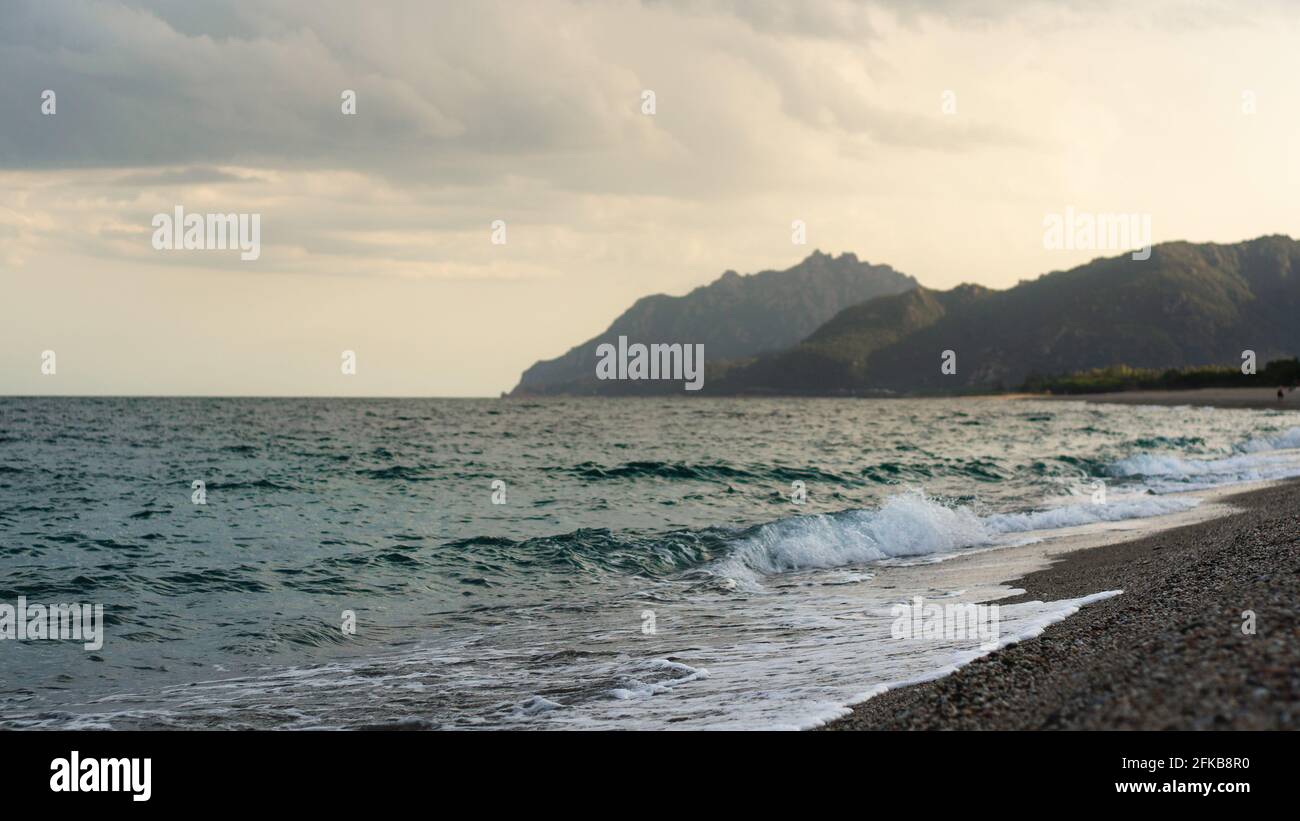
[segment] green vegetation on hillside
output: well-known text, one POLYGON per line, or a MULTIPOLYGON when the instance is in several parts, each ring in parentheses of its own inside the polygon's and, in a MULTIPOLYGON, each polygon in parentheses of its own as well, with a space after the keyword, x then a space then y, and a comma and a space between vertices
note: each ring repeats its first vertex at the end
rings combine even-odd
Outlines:
MULTIPOLYGON (((790 350, 759 356, 754 364, 730 371, 724 380, 708 385, 705 391, 732 394, 875 395, 928 395, 1002 391, 1056 374, 1068 390, 1113 390, 1137 383, 1154 387, 1238 384, 1231 375, 1243 349, 1256 350, 1260 363, 1300 354, 1300 243, 1285 236, 1268 236, 1229 245, 1170 242, 1154 246, 1149 260, 1134 260, 1130 254, 1101 258, 1065 271, 1055 271, 1000 292, 970 285, 939 292, 923 288, 844 309, 790 350), (939 367, 944 350, 955 352, 957 370, 947 374, 939 367), (1222 372, 1202 373, 1208 363, 1221 363, 1222 372), (1120 362, 1135 370, 1115 370, 1120 362)), ((1260 374, 1249 384, 1264 385, 1260 374)))
POLYGON ((623 335, 634 341, 702 343, 706 352, 704 395, 917 396, 997 392, 1015 388, 1063 393, 1086 393, 1121 390, 1290 385, 1300 380, 1293 357, 1300 353, 1300 242, 1278 234, 1230 244, 1171 242, 1156 245, 1146 260, 1122 254, 1045 274, 1002 291, 966 284, 942 292, 923 287, 886 266, 872 266, 847 253, 837 258, 815 253, 791 269, 742 277, 732 272, 682 297, 654 296, 639 300, 602 334, 554 359, 536 363, 525 372, 513 394, 658 395, 682 393, 680 381, 596 380, 595 350, 623 335), (1239 374, 1240 354, 1250 348, 1268 365, 1255 376, 1239 374), (950 354, 956 369, 943 370, 940 363, 950 354))
POLYGON ((1025 392, 1061 394, 1083 394, 1116 392, 1134 390, 1180 390, 1202 388, 1224 388, 1294 386, 1300 381, 1300 358, 1272 360, 1256 374, 1243 374, 1239 368, 1220 366, 1160 369, 1134 368, 1124 365, 1090 369, 1063 376, 1049 377, 1030 376, 1022 387, 1025 392))

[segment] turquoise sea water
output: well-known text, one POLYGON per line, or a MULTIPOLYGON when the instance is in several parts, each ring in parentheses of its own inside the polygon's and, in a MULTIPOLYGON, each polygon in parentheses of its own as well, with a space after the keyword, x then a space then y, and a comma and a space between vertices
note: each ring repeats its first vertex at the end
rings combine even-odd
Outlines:
MULTIPOLYGON (((909 590, 883 584, 891 568, 1015 542, 1052 528, 1175 512, 1194 505, 1178 491, 1300 474, 1300 420, 1295 413, 991 400, 440 400, 0 398, 0 603, 102 603, 107 620, 104 647, 90 652, 74 642, 0 640, 0 727, 775 727, 813 724, 874 687, 924 675, 959 661, 970 647, 889 645, 884 611, 912 594, 961 595, 958 589, 909 590), (343 630, 346 610, 355 615, 355 632, 343 630)), ((1065 613, 1044 605, 1004 613, 1010 634, 1065 613)))

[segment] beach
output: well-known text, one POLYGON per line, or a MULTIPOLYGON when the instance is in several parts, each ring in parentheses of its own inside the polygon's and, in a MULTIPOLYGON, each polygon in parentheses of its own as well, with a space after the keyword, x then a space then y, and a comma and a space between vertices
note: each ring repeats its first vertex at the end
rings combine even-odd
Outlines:
POLYGON ((1071 617, 1048 627, 1041 635, 986 655, 944 678, 883 693, 855 706, 851 715, 827 724, 829 730, 944 729, 1024 730, 1035 729, 1142 729, 1146 730, 1297 729, 1300 720, 1300 481, 1290 481, 1224 498, 1238 513, 1062 555, 1048 567, 1007 582, 1025 592, 998 603, 1074 598, 1110 590, 1124 590, 1122 594, 1087 606, 1071 617), (1254 614, 1254 634, 1243 632, 1246 610, 1254 614))
POLYGON ((1089 394, 1017 394, 1013 398, 1063 401, 1082 401, 1090 403, 1143 405, 1270 409, 1300 410, 1300 392, 1289 392, 1279 401, 1276 387, 1256 388, 1208 388, 1184 390, 1142 390, 1089 394))

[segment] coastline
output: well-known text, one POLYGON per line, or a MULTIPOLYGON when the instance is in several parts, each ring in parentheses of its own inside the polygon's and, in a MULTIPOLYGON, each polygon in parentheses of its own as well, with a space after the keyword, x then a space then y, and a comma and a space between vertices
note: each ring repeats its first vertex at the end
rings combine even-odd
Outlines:
POLYGON ((1024 592, 997 603, 1074 598, 1116 589, 1125 593, 1087 606, 1034 638, 993 652, 940 679, 884 692, 852 707, 852 713, 818 729, 828 730, 947 729, 1295 729, 1300 727, 1300 479, 1225 497, 1239 512, 1126 540, 1066 553, 1046 568, 1026 574, 1010 584, 1024 592), (1243 610, 1255 613, 1256 634, 1243 634, 1243 610))
POLYGON ((1142 390, 1089 394, 1010 394, 1009 399, 1034 399, 1052 401, 1080 401, 1093 404, 1102 403, 1113 404, 1271 409, 1282 410, 1300 410, 1300 391, 1285 393, 1282 402, 1276 398, 1277 387, 1258 388, 1203 388, 1183 390, 1142 390))

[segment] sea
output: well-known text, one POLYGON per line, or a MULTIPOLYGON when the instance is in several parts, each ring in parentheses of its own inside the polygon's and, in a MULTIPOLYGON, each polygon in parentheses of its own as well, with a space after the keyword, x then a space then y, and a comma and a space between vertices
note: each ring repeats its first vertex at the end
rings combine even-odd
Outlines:
POLYGON ((900 605, 984 602, 1015 592, 1012 571, 1061 538, 1117 538, 1140 523, 1178 520, 1206 504, 1207 492, 1300 475, 1300 414, 1293 412, 997 399, 545 399, 32 398, 0 397, 0 605, 102 604, 103 645, 89 650, 81 640, 0 639, 0 728, 135 729, 798 729, 823 725, 871 694, 945 674, 996 647, 1030 637, 1114 590, 1073 600, 1000 605, 997 636, 898 636, 900 605))

